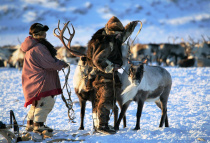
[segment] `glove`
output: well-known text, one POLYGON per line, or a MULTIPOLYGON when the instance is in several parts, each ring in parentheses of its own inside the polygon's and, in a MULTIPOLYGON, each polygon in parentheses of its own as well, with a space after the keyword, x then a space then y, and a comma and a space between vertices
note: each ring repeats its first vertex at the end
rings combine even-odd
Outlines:
POLYGON ((131 24, 132 22, 133 26, 136 26, 138 23, 138 21, 132 21, 131 24))
POLYGON ((65 68, 69 66, 69 63, 68 65, 65 61, 63 67, 65 68))

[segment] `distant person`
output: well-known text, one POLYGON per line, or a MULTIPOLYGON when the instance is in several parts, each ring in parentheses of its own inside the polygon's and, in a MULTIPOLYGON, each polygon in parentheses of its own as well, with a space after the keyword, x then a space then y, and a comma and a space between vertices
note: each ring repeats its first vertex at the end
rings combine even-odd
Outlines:
POLYGON ((22 83, 23 91, 25 99, 25 103, 24 107, 26 107, 31 104, 32 104, 28 113, 26 131, 41 132, 46 130, 52 133, 53 129, 52 129, 44 125, 44 121, 45 122, 48 115, 51 111, 55 103, 54 96, 62 93, 60 81, 58 74, 58 71, 68 66, 68 64, 63 61, 59 60, 55 57, 57 52, 53 45, 46 40, 46 31, 48 31, 48 26, 39 23, 35 23, 30 27, 29 34, 32 36, 28 36, 25 40, 21 45, 21 49, 26 52, 22 71, 22 83))

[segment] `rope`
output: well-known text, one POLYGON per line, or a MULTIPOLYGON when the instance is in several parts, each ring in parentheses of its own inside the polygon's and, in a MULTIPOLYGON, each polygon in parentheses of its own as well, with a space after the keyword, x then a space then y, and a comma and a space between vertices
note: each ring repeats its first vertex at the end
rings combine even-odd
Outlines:
MULTIPOLYGON (((137 20, 139 21, 136 21, 140 23, 140 27, 135 37, 131 43, 132 46, 134 42, 140 32, 141 32, 142 26, 143 25, 141 21, 137 20)), ((130 38, 130 35, 129 38, 127 42, 128 47, 129 59, 130 61, 131 59, 131 54, 129 42, 130 38)))
POLYGON ((66 88, 68 95, 68 99, 65 98, 62 92, 61 96, 62 98, 62 99, 64 102, 68 110, 68 114, 69 120, 72 120, 72 122, 75 118, 73 107, 73 103, 71 97, 71 89, 68 83, 68 79, 70 72, 70 64, 68 67, 68 71, 66 75, 63 68, 62 71, 63 71, 65 78, 65 82, 63 86, 62 91, 66 86, 66 88))
POLYGON ((26 118, 28 115, 27 113, 23 120, 23 124, 24 126, 24 122, 26 118))
POLYGON ((136 21, 140 23, 140 28, 137 33, 134 39, 131 44, 132 45, 135 40, 140 32, 142 28, 142 24, 143 25, 141 21, 140 20, 136 21))
POLYGON ((110 115, 110 118, 115 109, 116 97, 115 83, 115 77, 114 79, 115 73, 113 69, 113 88, 114 96, 113 105, 113 109, 110 115))

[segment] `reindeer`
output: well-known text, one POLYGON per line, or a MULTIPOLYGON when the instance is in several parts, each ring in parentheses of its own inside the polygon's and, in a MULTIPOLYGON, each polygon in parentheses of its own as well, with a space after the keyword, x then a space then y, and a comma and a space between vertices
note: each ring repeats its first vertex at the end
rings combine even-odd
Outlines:
MULTIPOLYGON (((87 77, 90 71, 91 73, 92 69, 92 68, 88 66, 86 59, 87 57, 86 55, 82 53, 71 49, 70 44, 73 37, 75 33, 75 30, 72 24, 73 33, 70 33, 68 26, 69 20, 68 22, 64 24, 62 31, 59 27, 60 20, 58 23, 58 28, 55 28, 54 31, 54 36, 58 37, 61 41, 66 49, 73 55, 79 57, 80 57, 73 79, 73 84, 75 91, 75 92, 79 99, 80 107, 80 118, 81 118, 79 130, 84 130, 84 120, 85 112, 86 102, 89 101, 93 104, 91 105, 94 106, 94 101, 93 103, 95 97, 95 93, 94 89, 90 89, 90 90, 86 88, 87 77), (70 36, 70 38, 68 39, 62 35, 64 34, 66 28, 67 28, 70 36), (66 44, 64 40, 65 38, 68 42, 68 44, 66 44), (57 33, 56 35, 56 30, 58 30, 59 36, 57 33)), ((115 103, 114 117, 114 126, 116 122, 118 115, 118 108, 115 103)), ((119 102, 119 98, 115 99, 119 102)), ((124 123, 126 123, 125 118, 124 119, 124 123)), ((126 127, 126 124, 124 124, 124 127, 126 127)), ((124 45, 123 48, 125 48, 124 45)), ((93 126, 94 128, 94 125, 93 126)))
POLYGON ((158 61, 160 66, 161 62, 164 64, 169 65, 169 62, 167 62, 167 59, 173 59, 174 57, 174 65, 177 65, 179 59, 177 58, 183 58, 185 55, 185 51, 184 47, 183 47, 179 44, 172 44, 167 43, 163 44, 160 44, 159 48, 158 57, 158 61))
POLYGON ((205 40, 204 36, 202 36, 203 40, 201 43, 195 42, 194 41, 191 37, 189 37, 192 42, 191 46, 192 44, 191 52, 193 55, 196 61, 195 63, 197 64, 197 67, 209 67, 210 65, 210 46, 209 42, 205 40))
MULTIPOLYGON (((78 63, 79 59, 80 58, 73 55, 64 47, 60 47, 57 51, 57 56, 55 56, 59 59, 63 60, 68 63, 74 64, 76 65, 78 63)), ((72 49, 80 52, 81 53, 85 53, 86 51, 86 47, 82 46, 78 44, 76 45, 71 46, 72 49)))
POLYGON ((203 42, 199 45, 199 49, 197 57, 198 56, 200 58, 205 58, 210 59, 210 43, 209 45, 208 41, 205 40, 204 36, 202 36, 203 40, 203 42))
MULTIPOLYGON (((84 120, 85 112, 86 102, 89 101, 92 103, 92 107, 94 107, 94 103, 95 93, 94 89, 87 89, 86 85, 88 76, 93 70, 92 68, 88 66, 86 59, 88 57, 81 57, 76 68, 73 79, 73 84, 75 91, 75 92, 79 99, 80 107, 80 118, 81 118, 79 130, 84 130, 84 120)), ((122 101, 120 95, 120 93, 117 93, 116 96, 116 100, 117 102, 121 109, 122 107, 122 101)), ((118 115, 118 108, 115 104, 114 113, 114 125, 116 124, 118 115)), ((127 52, 128 49, 126 45, 122 45, 122 52, 123 56, 125 56, 127 52)), ((123 120, 123 124, 125 128, 126 126, 126 116, 124 116, 123 120)), ((125 58, 122 59, 125 60, 125 58)))
POLYGON ((140 44, 138 43, 136 44, 131 48, 132 58, 136 60, 141 60, 142 59, 144 55, 151 55, 151 51, 148 47, 147 44, 140 44))
POLYGON ((132 59, 136 60, 141 61, 144 57, 146 54, 149 58, 149 60, 152 65, 153 62, 157 62, 157 57, 159 48, 159 44, 155 44, 151 43, 147 44, 140 44, 139 43, 135 44, 131 49, 132 57, 132 59))
POLYGON ((21 47, 22 46, 18 45, 14 48, 16 49, 12 54, 9 60, 9 63, 16 68, 18 68, 20 71, 20 69, 23 65, 25 54, 21 49, 21 47))
POLYGON ((85 114, 86 102, 89 101, 92 103, 92 107, 94 107, 94 100, 93 100, 95 96, 94 91, 93 89, 88 89, 86 86, 88 73, 89 74, 91 70, 92 72, 92 68, 88 66, 86 59, 86 57, 81 57, 76 68, 75 73, 74 71, 73 82, 73 86, 76 94, 79 99, 80 107, 80 116, 81 120, 80 121, 80 125, 79 130, 84 130, 84 118, 85 114))
POLYGON ((181 59, 178 63, 178 66, 181 67, 191 67, 195 66, 196 61, 193 51, 192 53, 193 48, 192 50, 193 45, 191 43, 187 42, 184 42, 184 41, 179 44, 183 47, 184 47, 185 51, 185 56, 182 58, 181 59))
POLYGON ((7 45, 9 46, 0 47, 0 57, 1 65, 5 67, 9 67, 10 65, 9 64, 9 60, 13 52, 15 51, 14 46, 7 45))
MULTIPOLYGON (((159 52, 159 44, 151 43, 148 44, 149 49, 151 49, 151 54, 153 55, 150 55, 150 57, 151 59, 150 58, 151 63, 156 62, 158 61, 158 57, 157 56, 159 52)), ((146 54, 145 53, 145 55, 146 55, 146 54)))
POLYGON ((119 130, 119 126, 122 118, 124 117, 127 109, 130 103, 133 101, 137 102, 138 105, 136 117, 137 117, 137 121, 134 130, 139 130, 140 128, 140 119, 143 107, 145 101, 155 101, 156 105, 162 110, 162 114, 160 122, 159 127, 162 127, 165 122, 165 127, 169 127, 167 112, 167 103, 172 84, 172 80, 170 75, 168 71, 163 68, 159 66, 147 66, 146 67, 145 62, 130 61, 130 64, 126 66, 126 68, 122 75, 122 85, 123 83, 122 89, 124 89, 121 97, 123 106, 117 122, 115 125, 115 130, 119 130))

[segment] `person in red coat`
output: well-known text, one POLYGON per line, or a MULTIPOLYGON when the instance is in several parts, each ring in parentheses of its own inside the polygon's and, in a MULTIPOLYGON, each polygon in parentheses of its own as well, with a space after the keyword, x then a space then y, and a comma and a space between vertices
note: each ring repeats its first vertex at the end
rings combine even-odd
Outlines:
POLYGON ((62 93, 60 81, 58 74, 58 71, 68 66, 68 64, 63 61, 59 60, 55 57, 56 55, 56 49, 54 49, 53 45, 46 40, 46 31, 48 31, 48 26, 39 23, 35 23, 30 27, 29 34, 32 36, 28 36, 25 40, 21 45, 21 49, 26 53, 25 55, 23 67, 22 72, 22 83, 23 91, 25 99, 25 107, 32 104, 28 113, 27 120, 27 124, 26 129, 27 131, 42 132, 45 130, 51 132, 54 130, 44 125, 44 121, 45 122, 48 115, 52 109, 55 103, 54 96, 62 93))

